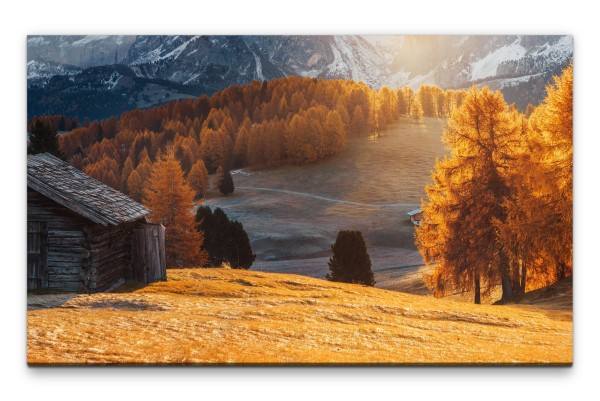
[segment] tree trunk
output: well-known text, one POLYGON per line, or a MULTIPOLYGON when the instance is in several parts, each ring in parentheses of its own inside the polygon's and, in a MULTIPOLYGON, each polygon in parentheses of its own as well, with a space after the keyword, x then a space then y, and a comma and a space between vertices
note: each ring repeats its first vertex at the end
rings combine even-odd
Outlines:
POLYGON ((474 299, 474 303, 477 304, 481 304, 481 295, 480 278, 479 274, 476 274, 474 280, 475 290, 474 299))
POLYGON ((557 281, 559 281, 565 277, 566 275, 566 265, 564 262, 560 262, 558 265, 557 277, 557 281))
POLYGON ((510 302, 512 300, 513 296, 513 292, 511 282, 509 275, 504 275, 502 278, 502 294, 501 301, 504 303, 510 302))
POLYGON ((520 283, 522 293, 525 294, 526 290, 527 270, 527 264, 528 263, 524 262, 522 264, 521 281, 521 285, 520 283))
POLYGON ((520 268, 521 263, 519 261, 518 265, 517 263, 511 263, 511 269, 510 267, 511 275, 511 283, 513 290, 515 294, 520 294, 521 292, 521 288, 520 284, 521 280, 521 266, 520 268))
POLYGON ((504 251, 505 250, 500 250, 499 261, 499 269, 502 281, 502 294, 501 301, 504 303, 510 302, 513 297, 513 292, 510 273, 508 257, 504 251))

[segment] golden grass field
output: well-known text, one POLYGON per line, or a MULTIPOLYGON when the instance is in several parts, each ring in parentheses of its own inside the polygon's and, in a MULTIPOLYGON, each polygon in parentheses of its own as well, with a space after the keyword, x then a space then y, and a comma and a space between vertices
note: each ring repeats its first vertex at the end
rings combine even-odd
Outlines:
POLYGON ((291 364, 353 363, 360 364, 516 364, 572 364, 572 312, 539 309, 529 306, 505 306, 477 305, 348 284, 335 283, 297 275, 223 269, 169 269, 167 281, 145 286, 124 285, 112 293, 82 294, 29 294, 28 299, 27 359, 29 364, 291 364))

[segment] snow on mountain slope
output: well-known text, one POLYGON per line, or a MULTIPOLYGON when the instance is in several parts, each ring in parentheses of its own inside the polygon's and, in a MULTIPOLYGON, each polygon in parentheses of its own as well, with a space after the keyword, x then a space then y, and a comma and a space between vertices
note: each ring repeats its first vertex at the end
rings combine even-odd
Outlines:
MULTIPOLYGON (((528 101, 536 104, 543 98, 545 85, 569 63, 573 55, 573 40, 571 36, 401 36, 397 35, 289 36, 146 36, 32 36, 28 37, 28 86, 47 82, 52 76, 77 74, 77 68, 124 64, 140 79, 161 80, 188 87, 184 92, 210 94, 232 85, 243 85, 253 80, 267 80, 292 75, 330 79, 354 79, 377 89, 385 85, 394 88, 409 85, 415 90, 425 84, 434 84, 444 88, 466 88, 472 85, 488 85, 493 89, 503 89, 507 100, 525 108, 528 101)), ((104 70, 100 69, 78 80, 84 89, 92 86, 111 90, 111 82, 117 87, 121 84, 109 75, 100 77, 104 70)))
POLYGON ((27 60, 47 60, 62 64, 67 64, 82 68, 120 63, 126 55, 128 50, 135 41, 136 36, 100 35, 89 36, 77 35, 49 35, 45 36, 28 36, 27 43, 27 60))
POLYGON ((332 50, 335 56, 334 60, 330 65, 328 69, 330 75, 340 78, 349 78, 357 81, 361 81, 371 86, 380 86, 382 81, 382 76, 381 65, 383 65, 383 59, 379 53, 365 40, 361 38, 353 36, 335 36, 332 45, 332 50))
POLYGON ((520 40, 518 39, 508 46, 504 46, 488 54, 481 59, 471 63, 471 72, 470 77, 471 81, 479 80, 485 78, 491 77, 496 75, 498 67, 502 62, 517 60, 523 57, 527 52, 525 48, 520 45, 520 40))
POLYGON ((82 71, 80 68, 70 65, 60 64, 52 61, 44 60, 31 60, 27 62, 27 80, 33 80, 48 79, 54 76, 61 75, 74 75, 82 71))
MULTIPOLYGON (((85 46, 90 44, 90 43, 103 41, 104 40, 110 37, 109 35, 88 35, 81 39, 75 41, 70 44, 73 46, 85 46)), ((114 41, 118 40, 122 40, 123 36, 116 36, 114 41)))

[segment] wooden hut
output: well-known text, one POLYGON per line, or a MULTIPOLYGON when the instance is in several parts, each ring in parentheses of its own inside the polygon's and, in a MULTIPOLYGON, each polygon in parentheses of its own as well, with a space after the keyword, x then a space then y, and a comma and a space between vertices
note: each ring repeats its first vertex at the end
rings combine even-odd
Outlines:
POLYGON ((96 292, 106 290, 119 281, 131 279, 144 282, 148 282, 166 279, 165 267, 164 226, 146 223, 146 215, 151 211, 118 191, 90 177, 63 161, 49 154, 45 153, 27 156, 27 275, 28 289, 50 289, 64 291, 96 292))
POLYGON ((423 216, 422 211, 419 207, 419 209, 415 209, 408 212, 407 213, 411 221, 415 226, 420 226, 421 224, 422 218, 423 216))

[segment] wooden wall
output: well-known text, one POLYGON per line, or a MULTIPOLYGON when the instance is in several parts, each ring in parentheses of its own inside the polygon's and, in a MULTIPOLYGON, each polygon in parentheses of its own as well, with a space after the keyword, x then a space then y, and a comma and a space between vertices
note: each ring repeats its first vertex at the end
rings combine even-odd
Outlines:
POLYGON ((47 227, 47 288, 65 291, 95 292, 104 290, 120 278, 131 279, 132 275, 132 253, 131 255, 133 229, 143 221, 106 227, 92 222, 74 213, 50 199, 28 188, 28 222, 44 222, 47 227))
POLYGON ((89 276, 90 286, 92 291, 100 291, 104 290, 117 280, 122 278, 127 279, 131 279, 132 254, 131 253, 133 228, 134 224, 120 224, 122 225, 105 227, 98 225, 90 227, 86 227, 85 231, 90 244, 91 255, 89 276))
POLYGON ((139 282, 148 283, 157 281, 166 280, 165 230, 161 224, 146 223, 138 225, 133 231, 132 271, 132 279, 139 282))
POLYGON ((47 278, 48 288, 69 291, 78 291, 82 289, 82 278, 79 274, 88 262, 89 254, 86 244, 85 234, 83 230, 86 220, 44 196, 28 188, 27 213, 27 222, 45 222, 47 229, 47 278))

